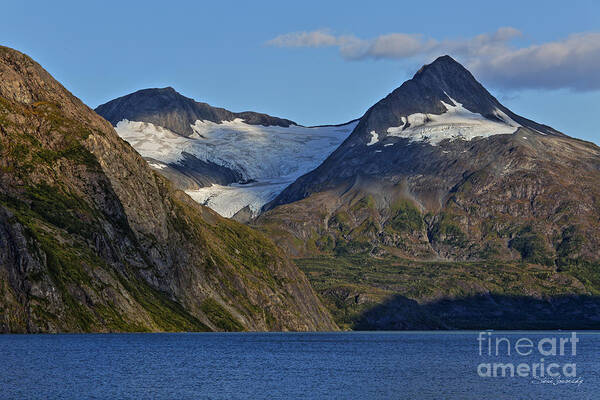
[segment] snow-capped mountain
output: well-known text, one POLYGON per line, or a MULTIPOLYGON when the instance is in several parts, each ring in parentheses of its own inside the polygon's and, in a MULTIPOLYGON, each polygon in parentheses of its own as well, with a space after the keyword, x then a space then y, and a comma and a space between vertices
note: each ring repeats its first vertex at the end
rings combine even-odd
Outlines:
POLYGON ((244 209, 254 217, 266 203, 272 200, 286 187, 302 175, 314 169, 345 140, 356 125, 357 121, 335 126, 305 127, 297 125, 291 121, 250 112, 233 113, 185 98, 170 88, 142 90, 98 107, 96 111, 111 121, 122 138, 130 143, 149 163, 151 167, 180 183, 193 199, 212 208, 223 216, 230 217, 244 209), (190 185, 189 179, 193 180, 197 185, 190 185))
POLYGON ((515 114, 503 105, 494 97, 460 64, 448 56, 441 56, 432 63, 421 68, 413 77, 369 109, 361 119, 351 135, 319 168, 303 177, 277 197, 270 207, 298 200, 321 188, 335 185, 349 178, 360 175, 380 175, 415 170, 419 164, 448 159, 450 153, 459 147, 470 146, 470 142, 501 135, 540 135, 565 136, 558 131, 515 114))
POLYGON ((298 179, 268 204, 256 223, 265 226, 282 226, 289 234, 279 234, 279 243, 288 248, 316 237, 305 249, 292 248, 294 254, 316 247, 323 251, 349 252, 366 251, 399 253, 408 257, 480 259, 492 256, 504 259, 522 258, 530 261, 541 262, 579 255, 595 258, 600 257, 599 203, 600 193, 600 150, 596 145, 569 137, 551 128, 515 114, 496 99, 460 64, 447 55, 420 69, 414 76, 368 110, 349 137, 316 169, 298 179))
POLYGON ((148 122, 168 129, 173 132, 182 136, 189 136, 194 133, 191 127, 198 120, 219 123, 223 121, 232 121, 239 118, 252 125, 277 126, 287 127, 296 124, 292 121, 254 112, 244 112, 236 113, 188 98, 175 91, 172 87, 144 89, 115 99, 97 107, 95 111, 114 125, 123 120, 148 122))

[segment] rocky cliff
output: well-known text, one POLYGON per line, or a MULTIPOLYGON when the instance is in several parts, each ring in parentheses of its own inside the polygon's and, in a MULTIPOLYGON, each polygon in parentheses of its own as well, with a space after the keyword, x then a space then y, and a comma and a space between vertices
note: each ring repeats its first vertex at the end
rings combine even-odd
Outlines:
POLYGON ((0 46, 0 332, 171 331, 214 330, 332 330, 336 327, 310 287, 306 278, 265 236, 233 221, 224 219, 173 188, 167 180, 153 172, 136 152, 116 134, 112 126, 67 91, 41 67, 27 56, 8 48, 0 46))

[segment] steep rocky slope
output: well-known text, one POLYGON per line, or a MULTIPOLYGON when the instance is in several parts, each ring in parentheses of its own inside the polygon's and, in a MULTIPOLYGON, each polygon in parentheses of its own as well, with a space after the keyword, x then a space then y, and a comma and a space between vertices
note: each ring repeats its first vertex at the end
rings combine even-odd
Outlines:
POLYGON ((278 230, 282 243, 296 252, 312 252, 303 243, 325 252, 359 252, 388 253, 419 259, 476 260, 481 259, 521 260, 553 265, 560 260, 573 259, 599 260, 600 253, 600 148, 593 144, 569 137, 551 128, 518 116, 503 106, 463 67, 447 55, 421 69, 415 76, 367 111, 352 134, 324 163, 289 186, 267 207, 272 210, 260 217, 259 224, 278 230), (303 241, 301 248, 293 243, 297 238, 303 241))
POLYGON ((168 181, 152 171, 144 160, 126 143, 120 139, 110 124, 69 93, 42 68, 28 57, 12 49, 0 47, 0 332, 240 330, 330 330, 336 328, 300 271, 283 257, 270 240, 247 227, 223 218, 196 203, 183 193, 173 189, 168 181))

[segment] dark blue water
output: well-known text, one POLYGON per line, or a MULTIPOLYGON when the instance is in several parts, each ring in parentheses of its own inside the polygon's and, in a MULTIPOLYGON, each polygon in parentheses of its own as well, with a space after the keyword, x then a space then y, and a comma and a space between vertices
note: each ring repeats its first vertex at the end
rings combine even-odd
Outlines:
MULTIPOLYGON (((537 351, 529 357, 505 353, 505 341, 501 344, 499 357, 489 355, 484 341, 479 355, 478 332, 435 333, 427 332, 397 333, 353 333, 133 334, 43 335, 0 335, 0 398, 15 399, 349 399, 600 399, 600 333, 579 333, 575 356, 571 355, 571 345, 565 345, 565 355, 545 357, 546 365, 553 361, 562 364, 575 361, 577 378, 567 382, 519 377, 479 377, 477 370, 479 363, 494 362, 532 363, 541 360, 537 351)), ((570 337, 568 333, 556 332, 533 333, 517 332, 493 332, 494 337, 506 336, 513 344, 523 336, 535 342, 542 338, 570 337)))

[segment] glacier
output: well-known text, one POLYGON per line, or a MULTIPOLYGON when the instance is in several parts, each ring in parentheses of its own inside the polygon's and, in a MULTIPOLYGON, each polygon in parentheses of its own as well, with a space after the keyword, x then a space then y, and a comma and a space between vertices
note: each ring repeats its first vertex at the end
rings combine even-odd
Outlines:
POLYGON ((426 142, 434 146, 446 139, 453 140, 459 139, 468 141, 478 137, 488 137, 494 135, 515 133, 520 125, 499 109, 495 110, 494 114, 499 120, 490 120, 480 114, 471 112, 460 103, 448 96, 455 105, 451 105, 442 101, 441 103, 446 107, 447 111, 441 115, 431 114, 415 113, 402 118, 403 125, 396 127, 387 128, 387 135, 410 139, 412 141, 419 141, 426 142))
POLYGON ((211 208, 223 216, 231 217, 247 206, 254 215, 259 213, 262 206, 272 200, 286 187, 302 175, 318 167, 348 136, 359 122, 355 120, 344 125, 308 127, 293 125, 288 127, 274 126, 251 125, 238 118, 232 121, 223 121, 219 123, 198 120, 192 125, 193 135, 186 137, 176 134, 165 128, 145 122, 122 120, 116 124, 116 132, 144 157, 153 159, 150 165, 157 169, 161 167, 158 163, 173 164, 183 159, 183 152, 188 153, 201 160, 221 165, 240 172, 244 180, 252 183, 241 184, 237 183, 226 186, 214 185, 194 190, 186 191, 194 200, 211 208))

